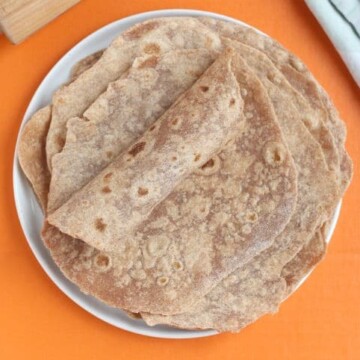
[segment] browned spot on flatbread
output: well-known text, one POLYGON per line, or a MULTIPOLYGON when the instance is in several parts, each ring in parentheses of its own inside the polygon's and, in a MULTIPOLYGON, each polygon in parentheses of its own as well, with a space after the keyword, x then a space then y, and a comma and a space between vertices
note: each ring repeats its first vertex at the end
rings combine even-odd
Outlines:
POLYGON ((105 182, 106 181, 109 181, 110 177, 111 178, 113 174, 114 173, 110 172, 106 174, 105 174, 103 178, 105 182))
POLYGON ((230 107, 234 105, 235 104, 235 100, 236 99, 232 98, 229 103, 229 105, 230 107))
POLYGON ((268 142, 270 143, 266 144, 264 152, 264 156, 266 161, 269 165, 277 166, 281 165, 284 161, 286 157, 286 150, 282 144, 274 142, 268 142))
POLYGON ((145 35, 147 33, 159 26, 159 22, 154 21, 143 24, 138 25, 140 26, 136 26, 132 29, 124 33, 123 37, 127 40, 133 40, 138 39, 145 35))
POLYGON ((139 69, 146 68, 150 68, 150 67, 154 68, 158 63, 159 58, 156 56, 151 56, 145 60, 139 65, 139 69))
POLYGON ((146 188, 140 187, 138 189, 138 195, 140 196, 144 196, 148 194, 149 192, 150 191, 146 188))
POLYGON ((114 155, 112 151, 108 151, 107 150, 106 155, 109 159, 113 157, 113 155, 114 155))
POLYGON ((209 160, 200 168, 204 170, 204 169, 208 168, 212 168, 215 164, 214 160, 212 159, 209 160))
POLYGON ((144 48, 144 52, 147 54, 159 54, 161 49, 160 48, 158 44, 154 43, 148 43, 144 48))
POLYGON ((96 265, 100 267, 106 267, 108 266, 110 261, 108 256, 103 255, 98 255, 96 258, 96 265))
POLYGON ((209 89, 209 87, 207 86, 200 86, 200 90, 204 92, 207 92, 209 89))
POLYGON ((107 225, 107 224, 104 223, 102 218, 97 218, 95 221, 95 227, 98 231, 103 232, 105 229, 107 225))
POLYGON ((200 154, 196 154, 194 158, 194 162, 196 162, 200 160, 201 156, 200 154))
POLYGON ((249 211, 246 215, 245 219, 246 219, 247 222, 254 223, 258 220, 258 214, 255 212, 249 211))
POLYGON ((106 272, 112 267, 112 260, 109 256, 109 255, 102 253, 98 253, 94 258, 94 264, 97 271, 101 273, 106 272))
POLYGON ((178 261, 174 261, 172 265, 173 265, 173 268, 177 271, 179 271, 183 270, 184 266, 183 266, 182 262, 178 261))
POLYGON ((110 193, 113 191, 108 187, 110 186, 106 186, 102 188, 102 192, 105 193, 110 193))
POLYGON ((56 141, 59 146, 59 147, 63 148, 65 144, 65 140, 64 137, 63 137, 59 135, 59 136, 56 137, 56 141))
POLYGON ((132 148, 128 153, 128 154, 133 156, 134 157, 139 153, 144 150, 144 148, 146 144, 146 142, 140 142, 136 144, 132 147, 132 148))
POLYGON ((168 281, 169 283, 169 278, 165 276, 162 276, 157 279, 157 283, 159 286, 163 286, 167 285, 168 281))

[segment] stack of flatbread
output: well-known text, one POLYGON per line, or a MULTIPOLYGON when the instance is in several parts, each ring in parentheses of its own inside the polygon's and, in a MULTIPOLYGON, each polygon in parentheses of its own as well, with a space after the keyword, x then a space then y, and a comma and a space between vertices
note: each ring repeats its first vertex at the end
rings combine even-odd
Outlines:
POLYGON ((107 49, 83 60, 73 68, 71 79, 53 95, 52 103, 35 113, 23 130, 18 153, 22 169, 31 183, 45 214, 42 237, 54 261, 65 275, 83 291, 110 305, 142 318, 148 325, 165 324, 184 329, 212 329, 236 332, 265 314, 275 312, 301 281, 323 257, 326 249, 325 236, 335 208, 347 187, 352 176, 352 163, 344 147, 346 129, 328 96, 303 63, 274 40, 240 25, 207 18, 154 18, 122 32, 107 49))

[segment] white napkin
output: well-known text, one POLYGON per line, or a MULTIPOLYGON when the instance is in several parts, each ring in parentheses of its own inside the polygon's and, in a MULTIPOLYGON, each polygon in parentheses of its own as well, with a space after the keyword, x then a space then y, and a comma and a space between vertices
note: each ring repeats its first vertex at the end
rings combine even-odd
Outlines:
POLYGON ((358 86, 360 87, 360 0, 305 0, 308 6, 315 16, 327 34, 347 66, 358 86))

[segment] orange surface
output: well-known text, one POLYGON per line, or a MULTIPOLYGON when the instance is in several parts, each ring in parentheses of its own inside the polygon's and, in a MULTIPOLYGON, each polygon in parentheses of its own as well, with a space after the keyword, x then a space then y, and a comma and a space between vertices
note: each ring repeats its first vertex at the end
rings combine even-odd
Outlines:
POLYGON ((0 142, 1 150, 0 249, 0 359, 157 359, 294 359, 360 359, 360 215, 360 175, 356 172, 360 159, 360 92, 328 39, 301 0, 280 0, 162 1, 158 0, 136 1, 85 0, 17 47, 0 37, 0 142), (341 216, 326 258, 299 291, 283 304, 279 314, 265 317, 239 334, 225 334, 208 338, 182 341, 147 338, 117 329, 91 316, 66 297, 48 278, 30 251, 18 222, 12 194, 12 160, 17 133, 22 117, 33 94, 42 79, 60 57, 81 39, 105 24, 132 14, 156 9, 181 7, 212 11, 235 17, 251 24, 271 35, 302 58, 332 97, 348 127, 348 149, 355 163, 355 176, 344 200, 341 216))

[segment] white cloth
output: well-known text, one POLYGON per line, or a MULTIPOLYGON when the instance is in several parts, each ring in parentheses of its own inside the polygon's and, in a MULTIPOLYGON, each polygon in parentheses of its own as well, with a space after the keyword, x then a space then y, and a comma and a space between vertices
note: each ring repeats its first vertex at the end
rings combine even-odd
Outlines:
POLYGON ((357 84, 360 88, 360 0, 305 0, 308 6, 315 16, 327 34, 342 58, 357 84))

